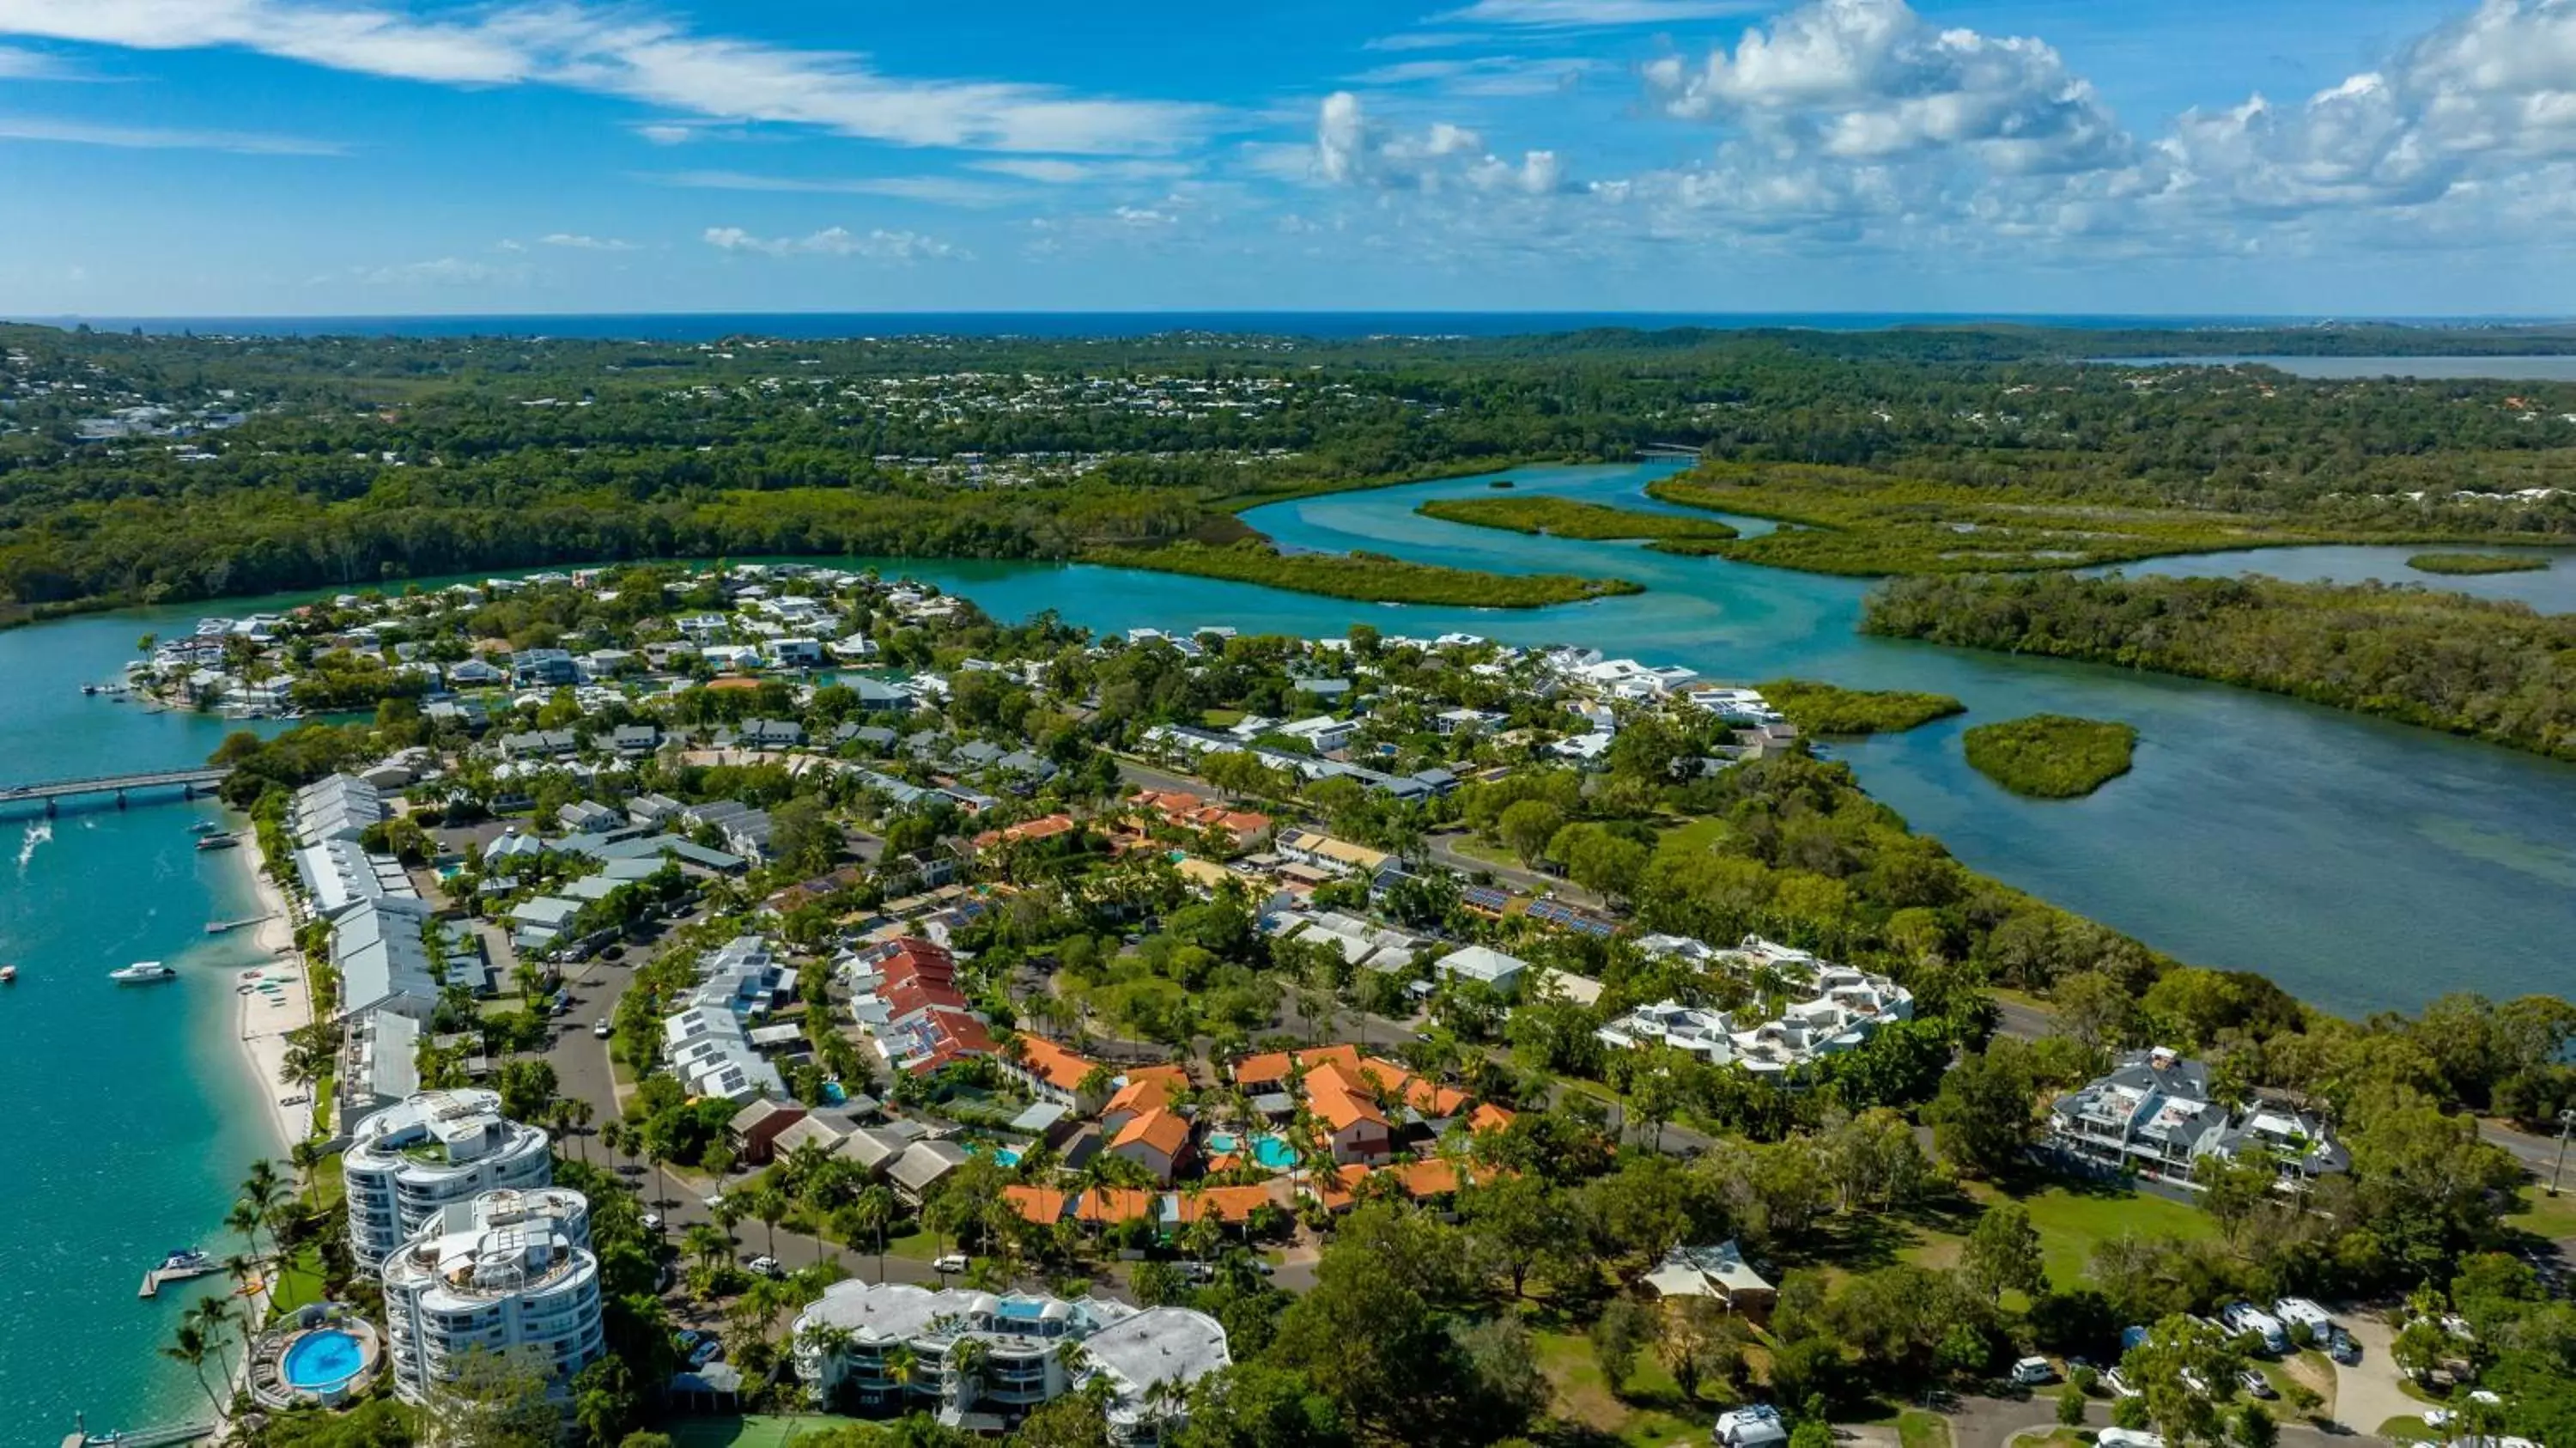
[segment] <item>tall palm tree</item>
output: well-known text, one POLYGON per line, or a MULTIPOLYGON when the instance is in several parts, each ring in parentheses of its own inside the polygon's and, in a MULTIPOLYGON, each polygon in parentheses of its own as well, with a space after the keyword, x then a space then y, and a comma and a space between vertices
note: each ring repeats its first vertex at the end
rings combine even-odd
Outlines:
POLYGON ((878 1284, 882 1285, 886 1279, 887 1234, 898 1213, 899 1207, 891 1190, 883 1185, 873 1185, 859 1194, 852 1207, 854 1218, 864 1230, 873 1234, 876 1244, 878 1268, 878 1284))
POLYGON ((225 1227, 243 1238, 253 1257, 261 1257, 259 1234, 263 1221, 262 1214, 249 1198, 245 1197, 236 1200, 223 1222, 225 1227))
POLYGON ((160 1349, 162 1355, 190 1366, 216 1415, 222 1417, 222 1403, 205 1377, 203 1368, 210 1351, 203 1333, 196 1321, 183 1318, 175 1329, 172 1342, 160 1349))
POLYGON ((784 1194, 774 1188, 763 1188, 752 1194, 749 1210, 765 1225, 767 1253, 774 1261, 776 1257, 775 1235, 778 1225, 787 1217, 791 1205, 784 1194))
POLYGON ((970 1409, 980 1396, 981 1377, 990 1364, 990 1348, 983 1340, 971 1336, 954 1339, 943 1357, 943 1392, 948 1392, 947 1383, 954 1380, 952 1404, 961 1413, 970 1409))
POLYGON ((920 1372, 918 1356, 909 1345, 899 1344, 885 1352, 882 1361, 883 1374, 896 1390, 899 1409, 908 1401, 909 1390, 920 1372))
POLYGON ((195 1322, 210 1351, 216 1357, 220 1379, 230 1385, 234 1380, 226 1347, 227 1329, 235 1324, 237 1319, 229 1297, 218 1295, 201 1298, 187 1310, 186 1317, 195 1322))

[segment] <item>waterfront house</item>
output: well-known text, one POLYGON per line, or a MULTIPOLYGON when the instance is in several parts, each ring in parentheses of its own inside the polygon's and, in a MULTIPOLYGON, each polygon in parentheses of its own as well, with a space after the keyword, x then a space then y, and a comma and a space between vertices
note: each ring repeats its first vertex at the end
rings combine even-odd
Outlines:
POLYGON ((382 1262, 392 1386, 397 1397, 416 1406, 432 1403, 471 1355, 501 1345, 526 1351, 547 1371, 549 1394, 568 1403, 571 1380, 605 1353, 599 1263, 591 1248, 588 1199, 569 1189, 542 1186, 489 1192, 444 1206, 382 1262))
POLYGON ((372 1269, 447 1206, 496 1190, 543 1187, 551 1183, 552 1160, 547 1133, 503 1117, 499 1095, 486 1089, 429 1091, 358 1121, 341 1161, 351 1250, 362 1269, 372 1269))

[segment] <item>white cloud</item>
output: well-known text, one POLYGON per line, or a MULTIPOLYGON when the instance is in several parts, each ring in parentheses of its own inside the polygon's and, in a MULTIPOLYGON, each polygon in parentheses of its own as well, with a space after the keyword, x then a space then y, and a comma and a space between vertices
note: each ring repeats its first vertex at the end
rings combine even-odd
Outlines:
POLYGON ((53 55, 16 47, 0 46, 0 80, 52 81, 85 79, 87 75, 53 55))
POLYGON ((996 206, 1026 199, 1031 193, 1024 187, 963 177, 929 175, 913 176, 834 178, 779 177, 719 170, 699 170, 649 175, 649 179, 672 186, 694 189, 833 195, 871 195, 966 207, 996 206))
POLYGON ((972 255, 943 240, 907 230, 875 229, 861 234, 836 226, 799 237, 763 238, 738 227, 710 227, 702 235, 706 243, 728 253, 755 253, 777 257, 808 255, 861 258, 904 263, 926 260, 971 260, 972 255))
POLYGON ((125 149, 164 149, 207 150, 249 155, 302 156, 338 156, 347 150, 339 143, 291 136, 244 132, 111 125, 61 118, 26 116, 0 116, 0 140, 76 144, 125 149))
POLYGON ((693 125, 674 123, 646 123, 634 127, 634 133, 641 138, 656 145, 673 146, 685 144, 697 138, 701 128, 693 125))
POLYGON ((1527 59, 1510 54, 1465 58, 1422 59, 1382 65, 1347 77, 1351 85, 1374 87, 1428 86, 1448 95, 1493 98, 1542 96, 1567 90, 1587 74, 1603 69, 1601 62, 1579 57, 1527 59))
POLYGON ((1105 182, 1124 183, 1173 180, 1190 175, 1195 168, 1186 163, 1148 160, 1110 160, 1080 161, 1057 158, 993 158, 967 162, 970 168, 1039 183, 1062 185, 1105 182))
POLYGON ((1563 183, 1560 162, 1553 151, 1530 150, 1516 163, 1487 152, 1478 132, 1450 123, 1438 122, 1417 133, 1392 133, 1370 121, 1358 96, 1344 90, 1326 97, 1319 109, 1313 163, 1315 174, 1328 184, 1432 192, 1459 187, 1478 192, 1516 191, 1539 196, 1559 189, 1563 183))
POLYGON ((615 96, 692 115, 782 123, 903 145, 1099 154, 1163 150, 1195 134, 1210 119, 1206 107, 1080 96, 1052 87, 1006 82, 905 78, 884 75, 860 55, 796 49, 700 33, 630 8, 593 8, 571 0, 548 0, 475 8, 454 19, 434 19, 351 0, 0 0, 0 33, 156 50, 237 48, 339 70, 449 85, 545 85, 615 96))
POLYGON ((2133 144, 2086 81, 2070 72, 2054 49, 2035 39, 1989 37, 1968 29, 1934 27, 1900 0, 1816 0, 1745 34, 1732 56, 1721 46, 1696 68, 1667 57, 1646 70, 1650 91, 1669 114, 1687 119, 1721 119, 1757 131, 1766 147, 1818 159, 1867 163, 1945 149, 1973 151, 1976 164, 2009 174, 2083 170, 2124 163, 2133 144))
POLYGON ((1476 23, 1541 28, 1576 28, 1671 24, 1756 13, 1768 7, 1763 0, 1477 0, 1463 8, 1435 17, 1435 22, 1476 23))
POLYGON ((641 249, 639 245, 627 240, 568 233, 551 233, 540 238, 541 244, 567 249, 606 252, 633 252, 641 249))

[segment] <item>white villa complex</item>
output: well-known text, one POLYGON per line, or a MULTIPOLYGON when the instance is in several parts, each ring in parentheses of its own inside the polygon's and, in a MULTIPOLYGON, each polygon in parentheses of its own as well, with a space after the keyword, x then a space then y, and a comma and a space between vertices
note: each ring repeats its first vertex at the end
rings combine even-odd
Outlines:
POLYGON ((2318 1175, 2347 1169, 2349 1156, 2333 1142, 2322 1119, 2260 1101, 2239 1115, 2212 1097, 2207 1066, 2163 1047, 2124 1056, 2113 1070, 2054 1102, 2049 1117, 2049 1144, 2078 1163, 2182 1186, 2195 1186, 2193 1167, 2206 1155, 2232 1160, 2251 1154, 2274 1162, 2280 1189, 2291 1189, 2318 1175))
POLYGON ((1648 955, 1689 962, 1704 971, 1729 973, 1754 984, 1759 1000, 1755 1010, 1728 1012, 1668 1000, 1638 1009, 1602 1027, 1597 1034, 1605 1045, 1625 1050, 1659 1043, 1699 1055, 1718 1065, 1734 1064, 1757 1074, 1784 1075, 1818 1058, 1856 1048, 1886 1023, 1912 1020, 1915 1006, 1910 992, 1886 977, 1818 959, 1813 954, 1749 935, 1733 950, 1720 950, 1686 937, 1652 935, 1637 942, 1648 955))
POLYGON ((569 1189, 500 1190, 446 1206, 382 1264, 393 1385, 399 1398, 417 1404, 426 1400, 435 1384, 455 1377, 454 1360, 476 1350, 499 1353, 533 1350, 551 1365, 554 1390, 561 1391, 582 1368, 605 1354, 598 1261, 591 1250, 587 1200, 569 1189))
POLYGON ((1149 1444, 1181 1416, 1179 1390, 1231 1362, 1224 1328, 1205 1313, 1174 1307, 1140 1309, 1099 1297, 1070 1302, 1049 1296, 1002 1296, 962 1289, 935 1290, 907 1283, 870 1284, 851 1279, 834 1284, 798 1318, 794 1334, 797 1373, 823 1403, 845 1398, 864 1411, 891 1414, 934 1408, 943 1423, 956 1427, 1000 1429, 1054 1398, 1096 1382, 1105 1390, 1112 1435, 1120 1444, 1149 1444), (914 1365, 908 1386, 888 1373, 888 1357, 899 1349, 909 1350, 914 1365), (1066 1343, 1080 1343, 1078 1356, 1064 1353, 1066 1343))
POLYGON ((445 1208, 497 1190, 545 1187, 552 1181, 552 1158, 546 1133, 502 1117, 499 1095, 486 1089, 428 1091, 367 1117, 357 1125, 342 1160, 353 1256, 362 1269, 372 1269, 445 1208))

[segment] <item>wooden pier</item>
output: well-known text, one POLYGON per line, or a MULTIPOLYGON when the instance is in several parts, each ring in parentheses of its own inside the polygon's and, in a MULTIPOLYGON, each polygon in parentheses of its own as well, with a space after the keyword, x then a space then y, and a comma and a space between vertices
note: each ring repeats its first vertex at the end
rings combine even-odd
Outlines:
POLYGON ((90 1433, 86 1431, 75 1431, 61 1439, 60 1448, 169 1448, 213 1436, 218 1428, 213 1421, 174 1424, 126 1432, 90 1433))
POLYGON ((235 930, 257 925, 276 918, 276 912, 224 921, 209 922, 204 928, 209 936, 225 934, 235 930))
POLYGON ((139 1299, 154 1299, 163 1285, 207 1276, 223 1270, 219 1264, 210 1263, 201 1266, 180 1268, 161 1267, 149 1270, 144 1274, 138 1294, 139 1299))

